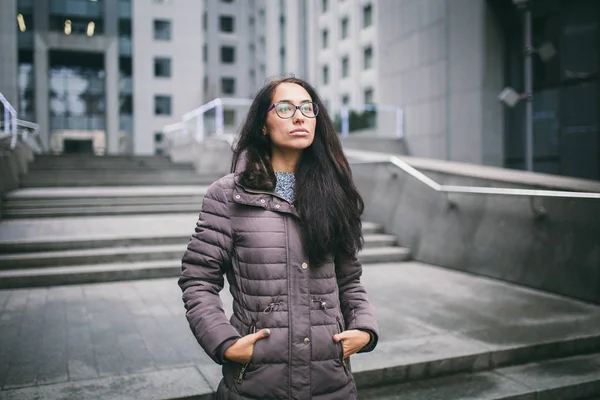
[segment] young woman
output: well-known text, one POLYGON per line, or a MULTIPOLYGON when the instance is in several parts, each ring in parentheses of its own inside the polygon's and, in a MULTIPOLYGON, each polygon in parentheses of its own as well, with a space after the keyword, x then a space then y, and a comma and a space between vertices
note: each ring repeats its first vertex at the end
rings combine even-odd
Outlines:
POLYGON ((270 83, 259 92, 252 104, 234 150, 232 173, 211 185, 204 198, 199 221, 182 260, 182 273, 179 281, 191 329, 205 352, 216 362, 223 365, 223 377, 217 392, 217 399, 356 399, 357 393, 349 361, 351 354, 373 350, 379 337, 376 318, 360 280, 362 268, 355 255, 362 247, 361 221, 363 202, 352 181, 350 168, 333 125, 314 88, 300 79, 288 78, 270 83), (232 318, 227 320, 219 294, 224 285, 226 274, 234 301, 232 318))

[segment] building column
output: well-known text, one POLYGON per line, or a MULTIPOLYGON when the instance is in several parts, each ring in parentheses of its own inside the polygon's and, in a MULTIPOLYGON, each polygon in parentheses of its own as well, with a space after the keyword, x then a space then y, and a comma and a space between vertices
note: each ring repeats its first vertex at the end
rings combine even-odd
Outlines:
MULTIPOLYGON (((0 47, 2 51, 0 54, 0 91, 4 96, 18 112, 18 88, 17 84, 18 80, 18 29, 15 29, 17 12, 16 0, 7 0, 7 2, 3 2, 2 9, 2 13, 0 13, 0 47)), ((0 115, 0 120, 4 118, 4 115, 0 115)))
POLYGON ((48 152, 50 149, 50 126, 49 87, 49 61, 48 46, 46 42, 45 37, 48 31, 49 13, 48 2, 38 2, 34 8, 33 16, 35 29, 34 32, 34 80, 35 90, 35 121, 40 127, 39 135, 42 142, 48 152))
POLYGON ((119 137, 119 58, 118 33, 118 0, 105 0, 105 15, 104 19, 105 27, 105 35, 107 42, 104 59, 104 67, 106 75, 105 82, 106 110, 105 113, 106 150, 106 154, 120 154, 119 137))

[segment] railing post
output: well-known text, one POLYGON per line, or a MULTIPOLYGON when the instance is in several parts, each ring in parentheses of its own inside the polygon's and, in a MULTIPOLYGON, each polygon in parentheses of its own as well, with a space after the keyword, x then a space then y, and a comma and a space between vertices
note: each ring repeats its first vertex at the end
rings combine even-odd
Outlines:
POLYGON ((347 107, 343 105, 340 109, 341 119, 341 136, 346 137, 349 135, 349 111, 347 107))
POLYGON ((404 134, 403 115, 403 109, 399 107, 397 108, 396 109, 396 133, 398 138, 404 138, 404 134))
POLYGON ((223 102, 220 98, 216 98, 218 99, 215 99, 215 108, 216 122, 215 120, 216 128, 216 135, 218 136, 223 134, 224 132, 224 115, 223 102))
POLYGON ((4 107, 4 133, 7 134, 8 134, 9 130, 9 110, 6 104, 3 103, 4 107))
POLYGON ((196 116, 196 140, 198 141, 202 141, 204 136, 204 112, 203 112, 196 116))

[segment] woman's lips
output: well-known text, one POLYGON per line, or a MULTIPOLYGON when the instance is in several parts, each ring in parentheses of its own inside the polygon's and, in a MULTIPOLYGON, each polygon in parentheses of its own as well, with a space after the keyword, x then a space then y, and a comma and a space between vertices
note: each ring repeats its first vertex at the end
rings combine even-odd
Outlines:
POLYGON ((290 132, 290 135, 295 136, 308 136, 309 133, 308 130, 301 129, 299 130, 295 130, 290 132))

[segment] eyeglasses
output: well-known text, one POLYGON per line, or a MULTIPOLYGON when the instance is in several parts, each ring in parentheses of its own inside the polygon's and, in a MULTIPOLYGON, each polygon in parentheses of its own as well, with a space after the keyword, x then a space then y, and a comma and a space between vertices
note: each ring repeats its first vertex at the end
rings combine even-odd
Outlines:
POLYGON ((318 114, 319 109, 317 104, 313 102, 307 102, 297 106, 288 102, 280 102, 274 104, 268 109, 267 113, 274 109, 276 113, 280 118, 284 119, 288 119, 293 117, 298 109, 306 118, 315 118, 318 114))

